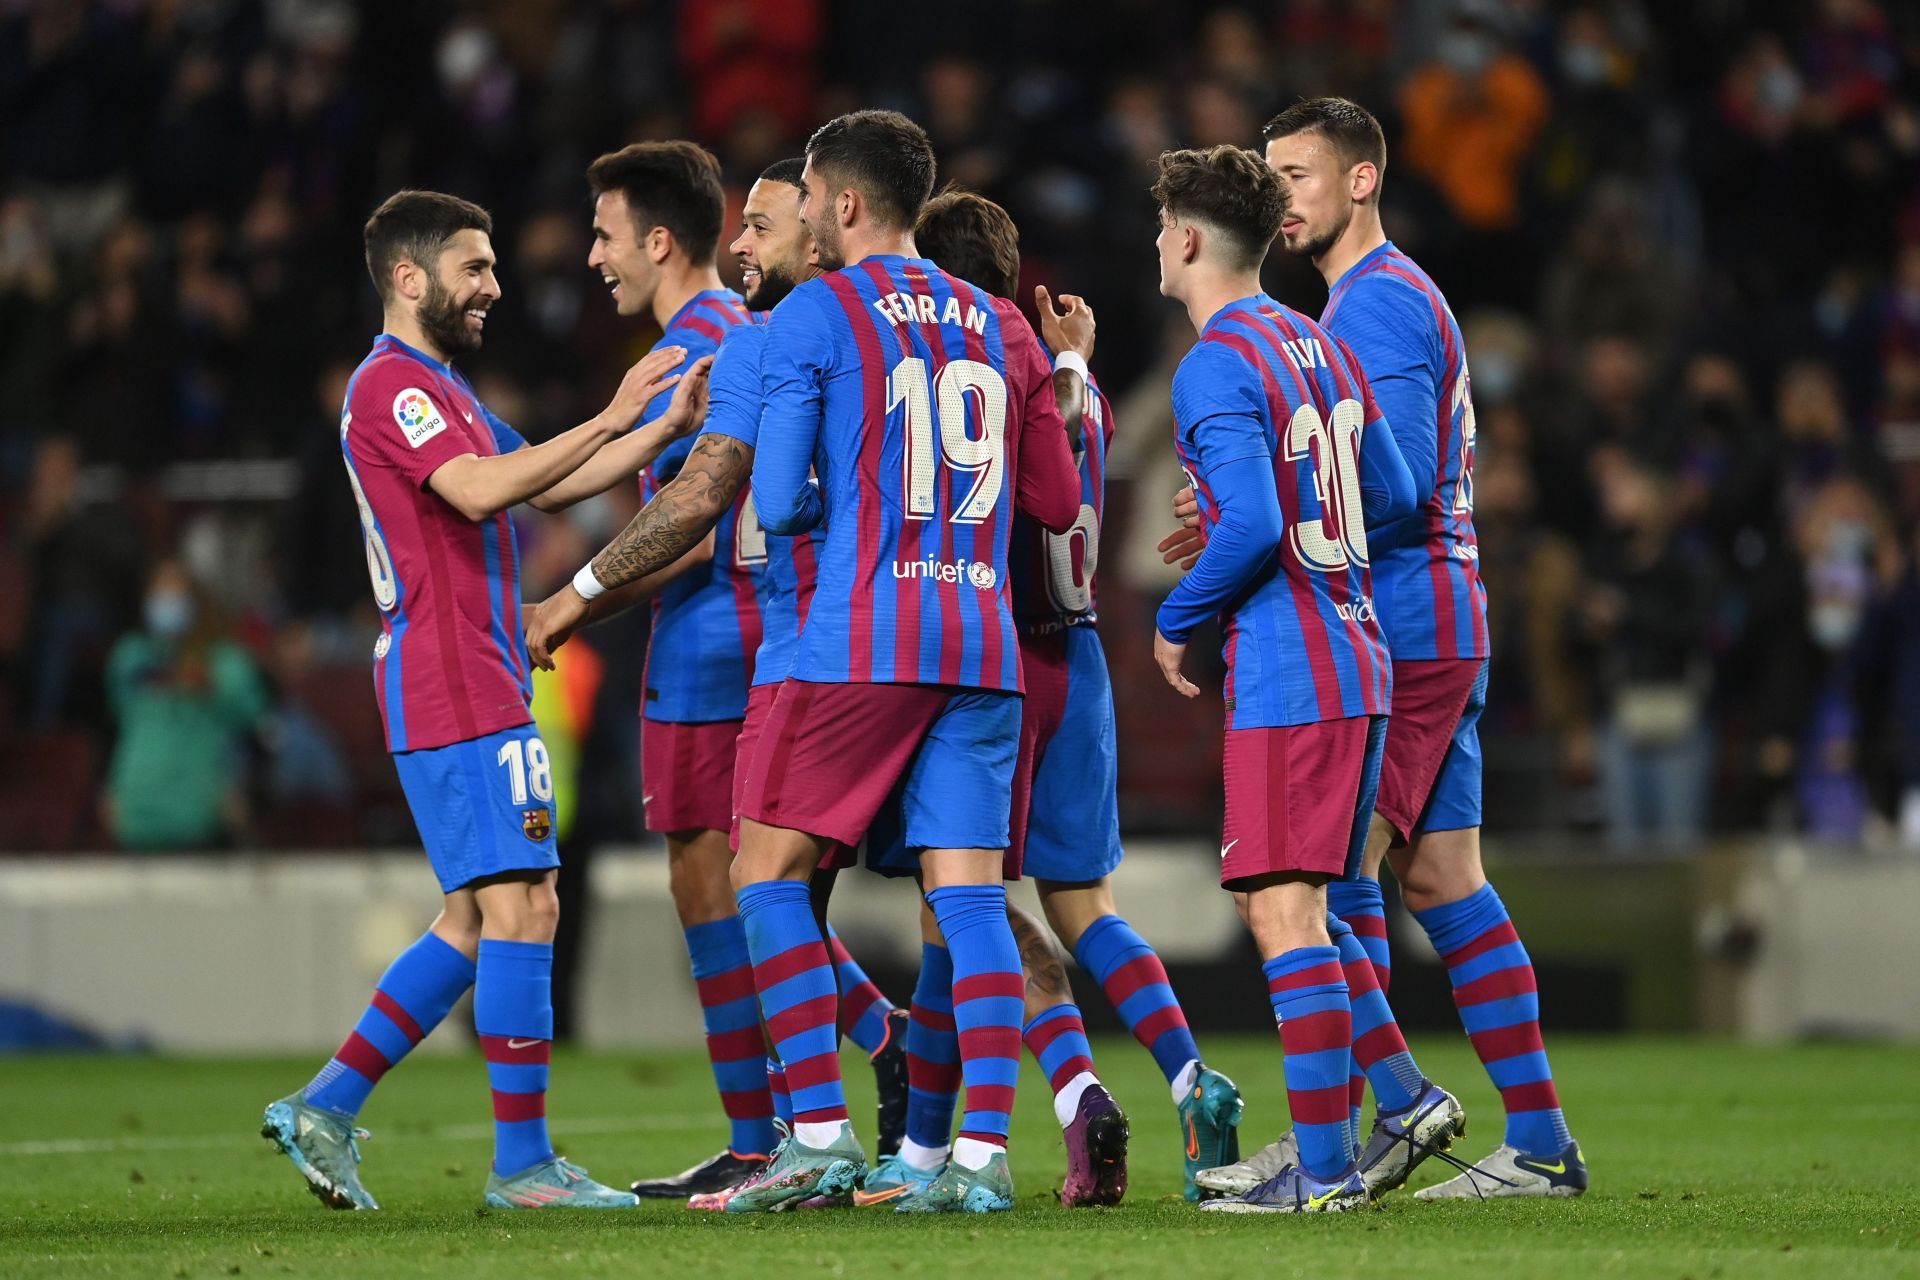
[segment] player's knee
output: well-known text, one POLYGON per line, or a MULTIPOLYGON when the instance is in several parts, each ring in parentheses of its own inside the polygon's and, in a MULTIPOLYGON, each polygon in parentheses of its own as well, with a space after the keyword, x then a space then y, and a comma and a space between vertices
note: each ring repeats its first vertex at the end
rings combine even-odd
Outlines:
POLYGON ((1422 911, 1462 900, 1476 892, 1487 882, 1480 861, 1477 829, 1420 833, 1405 850, 1394 852, 1393 865, 1403 902, 1409 911, 1422 911))

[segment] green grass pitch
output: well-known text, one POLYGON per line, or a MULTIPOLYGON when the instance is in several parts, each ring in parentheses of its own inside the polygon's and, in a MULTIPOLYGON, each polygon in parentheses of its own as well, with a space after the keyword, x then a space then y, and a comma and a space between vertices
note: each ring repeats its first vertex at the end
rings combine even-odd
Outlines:
MULTIPOLYGON (((477 1056, 417 1058, 393 1072, 367 1108, 364 1179, 386 1207, 379 1215, 328 1212, 308 1195, 289 1164, 254 1134, 262 1104, 303 1083, 312 1059, 0 1058, 0 1275, 490 1277, 881 1275, 1278 1277, 1615 1276, 1920 1276, 1920 1178, 1911 1153, 1920 1052, 1848 1045, 1755 1050, 1710 1042, 1558 1039, 1551 1046, 1558 1080, 1596 1183, 1583 1201, 1426 1205, 1398 1192, 1373 1212, 1305 1219, 1204 1216, 1178 1199, 1178 1135, 1165 1088, 1147 1055, 1128 1040, 1098 1043, 1101 1072, 1133 1117, 1132 1189, 1120 1209, 1063 1211, 1052 1198, 1064 1161, 1042 1081, 1029 1062, 1015 1124, 1016 1211, 991 1217, 909 1218, 871 1209, 732 1219, 658 1203, 623 1213, 487 1212, 478 1203, 490 1149, 485 1078, 477 1056)), ((703 1057, 691 1053, 560 1055, 551 1107, 558 1146, 611 1184, 677 1169, 717 1148, 724 1136, 703 1057)), ((1278 1050, 1271 1037, 1212 1038, 1209 1052, 1248 1094, 1247 1141, 1268 1141, 1284 1119, 1278 1050)), ((1497 1100, 1463 1041, 1417 1041, 1423 1067, 1459 1092, 1469 1111, 1468 1158, 1485 1153, 1501 1135, 1497 1100)), ((871 1076, 855 1054, 846 1063, 857 1121, 871 1131, 871 1076)))

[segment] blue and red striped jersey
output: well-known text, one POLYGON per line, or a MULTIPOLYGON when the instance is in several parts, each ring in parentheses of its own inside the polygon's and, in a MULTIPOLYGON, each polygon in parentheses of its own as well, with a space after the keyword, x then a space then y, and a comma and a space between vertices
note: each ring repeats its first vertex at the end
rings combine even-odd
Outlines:
POLYGON ((1012 691, 1022 687, 1007 567, 1010 530, 1016 506, 1059 532, 1070 528, 1079 508, 1079 483, 1051 387, 1051 369, 1019 309, 921 259, 878 254, 799 286, 772 314, 764 357, 765 404, 753 479, 756 506, 767 530, 794 534, 824 523, 815 596, 802 631, 793 677, 810 681, 927 683, 1012 691))
POLYGON ((1228 728, 1267 727, 1388 713, 1391 667, 1370 596, 1367 537, 1361 492, 1360 440, 1382 417, 1363 376, 1349 354, 1315 322, 1260 293, 1229 304, 1211 318, 1176 372, 1173 387, 1176 450, 1198 496, 1202 526, 1209 540, 1201 559, 1160 608, 1161 631, 1181 641, 1199 617, 1218 611, 1228 672, 1225 693, 1228 728), (1265 530, 1224 575, 1237 538, 1223 538, 1222 520, 1230 511, 1234 529, 1265 530))
POLYGON ((1089 379, 1080 439, 1071 442, 1080 478, 1080 506, 1073 527, 1063 534, 1049 531, 1027 515, 1015 517, 1010 556, 1015 626, 1022 636, 1051 634, 1069 626, 1092 626, 1097 620, 1096 578, 1105 496, 1105 462, 1114 431, 1111 405, 1095 381, 1089 379))
MULTIPOLYGON (((749 495, 736 523, 732 553, 754 582, 762 623, 762 639, 752 665, 752 685, 778 684, 792 671, 800 629, 813 595, 819 542, 825 534, 817 528, 794 537, 771 535, 760 524, 749 485, 742 488, 749 495)), ((757 449, 763 399, 762 375, 766 325, 735 326, 723 341, 710 374, 706 433, 729 436, 757 449)))
MULTIPOLYGON (((643 716, 660 722, 704 722, 743 718, 754 656, 761 638, 760 612, 750 571, 735 555, 741 516, 748 499, 745 487, 715 527, 715 552, 710 562, 687 571, 654 599, 652 634, 647 655, 643 716)), ((699 292, 674 314, 657 345, 686 347, 686 365, 716 352, 730 331, 758 324, 735 293, 723 289, 699 292)), ((641 500, 648 501, 680 471, 694 443, 690 436, 675 442, 641 475, 641 500)), ((669 388, 650 401, 637 425, 647 424, 664 412, 672 400, 669 388)))
POLYGON ((1407 659, 1482 658, 1489 654, 1485 590, 1478 569, 1479 550, 1471 513, 1475 423, 1463 335, 1445 299, 1428 275, 1389 241, 1367 254, 1335 282, 1320 322, 1352 348, 1384 411, 1422 501, 1413 515, 1373 531, 1375 604, 1394 656, 1407 659))
POLYGON ((516 536, 507 512, 472 522, 427 487, 432 473, 447 462, 463 455, 496 456, 524 447, 524 439, 482 405, 458 370, 384 333, 349 381, 341 422, 341 447, 361 521, 369 572, 383 627, 374 651, 374 681, 389 750, 396 753, 444 746, 530 723, 530 669, 524 647, 516 536))

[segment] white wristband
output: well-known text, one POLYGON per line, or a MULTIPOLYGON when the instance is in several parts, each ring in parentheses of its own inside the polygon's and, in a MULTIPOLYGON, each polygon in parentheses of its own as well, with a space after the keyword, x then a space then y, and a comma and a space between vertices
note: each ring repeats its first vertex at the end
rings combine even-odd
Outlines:
POLYGON ((607 588, 602 585, 594 575, 591 562, 581 567, 572 580, 572 586, 583 599, 590 602, 604 593, 607 588))
POLYGON ((1069 369, 1077 372, 1084 382, 1090 382, 1090 374, 1087 363, 1083 357, 1076 352, 1069 350, 1054 356, 1053 369, 1056 373, 1063 369, 1069 369))

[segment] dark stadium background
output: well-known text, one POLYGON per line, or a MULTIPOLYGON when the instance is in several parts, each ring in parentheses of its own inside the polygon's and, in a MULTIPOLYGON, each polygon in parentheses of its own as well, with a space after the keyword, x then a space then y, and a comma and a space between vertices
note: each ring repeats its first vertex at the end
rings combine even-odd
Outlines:
MULTIPOLYGON (((1445 289, 1467 333, 1478 421, 1477 508, 1495 656, 1486 740, 1488 837, 1545 904, 1554 885, 1610 886, 1606 866, 1632 867, 1641 926, 1685 950, 1688 921, 1646 912, 1711 848, 1793 838, 1855 856, 1920 851, 1920 14, 1867 0, 1699 4, 1289 0, 1261 5, 991 0, 912 6, 863 0, 497 0, 493 3, 2 0, 0 41, 0 848, 52 852, 189 845, 238 851, 405 846, 414 838, 381 737, 366 667, 377 625, 336 435, 344 379, 379 328, 359 228, 376 202, 402 185, 451 190, 493 211, 504 296, 470 372, 483 398, 534 440, 586 418, 655 335, 620 324, 587 260, 586 163, 631 139, 694 137, 720 155, 734 205, 765 163, 798 152, 813 124, 855 106, 899 107, 932 132, 943 176, 1003 201, 1022 228, 1026 280, 1088 297, 1100 321, 1094 371, 1119 408, 1110 516, 1102 543, 1101 616, 1119 698, 1123 816, 1130 835, 1196 837, 1196 894, 1218 808, 1218 704, 1186 705, 1159 681, 1148 654, 1152 610, 1170 582, 1152 552, 1174 484, 1165 389, 1188 324, 1155 290, 1149 169, 1162 148, 1227 141, 1256 145, 1263 120, 1296 97, 1336 91, 1374 108, 1388 127, 1385 226, 1445 289), (214 750, 227 781, 197 836, 131 831, 119 820, 153 766, 130 756, 130 717, 145 717, 146 754, 214 750), (190 654, 177 665, 115 672, 143 628, 149 580, 172 559, 201 601, 190 654), (260 695, 220 700, 219 664, 260 695), (1628 708, 1666 710, 1656 731, 1628 708)), ((558 730, 581 762, 573 849, 638 840, 634 717, 645 621, 631 617, 580 638, 602 661, 578 677, 593 714, 558 730)), ((528 520, 521 545, 529 599, 557 584, 633 510, 627 492, 561 520, 528 520)), ((1542 964, 1590 1025, 1624 1022, 1631 978, 1614 965, 1542 964)), ((1314 271, 1274 255, 1271 290, 1309 312, 1325 299, 1314 271)), ((1736 958, 1744 938, 1731 926, 1713 944, 1736 958)))

